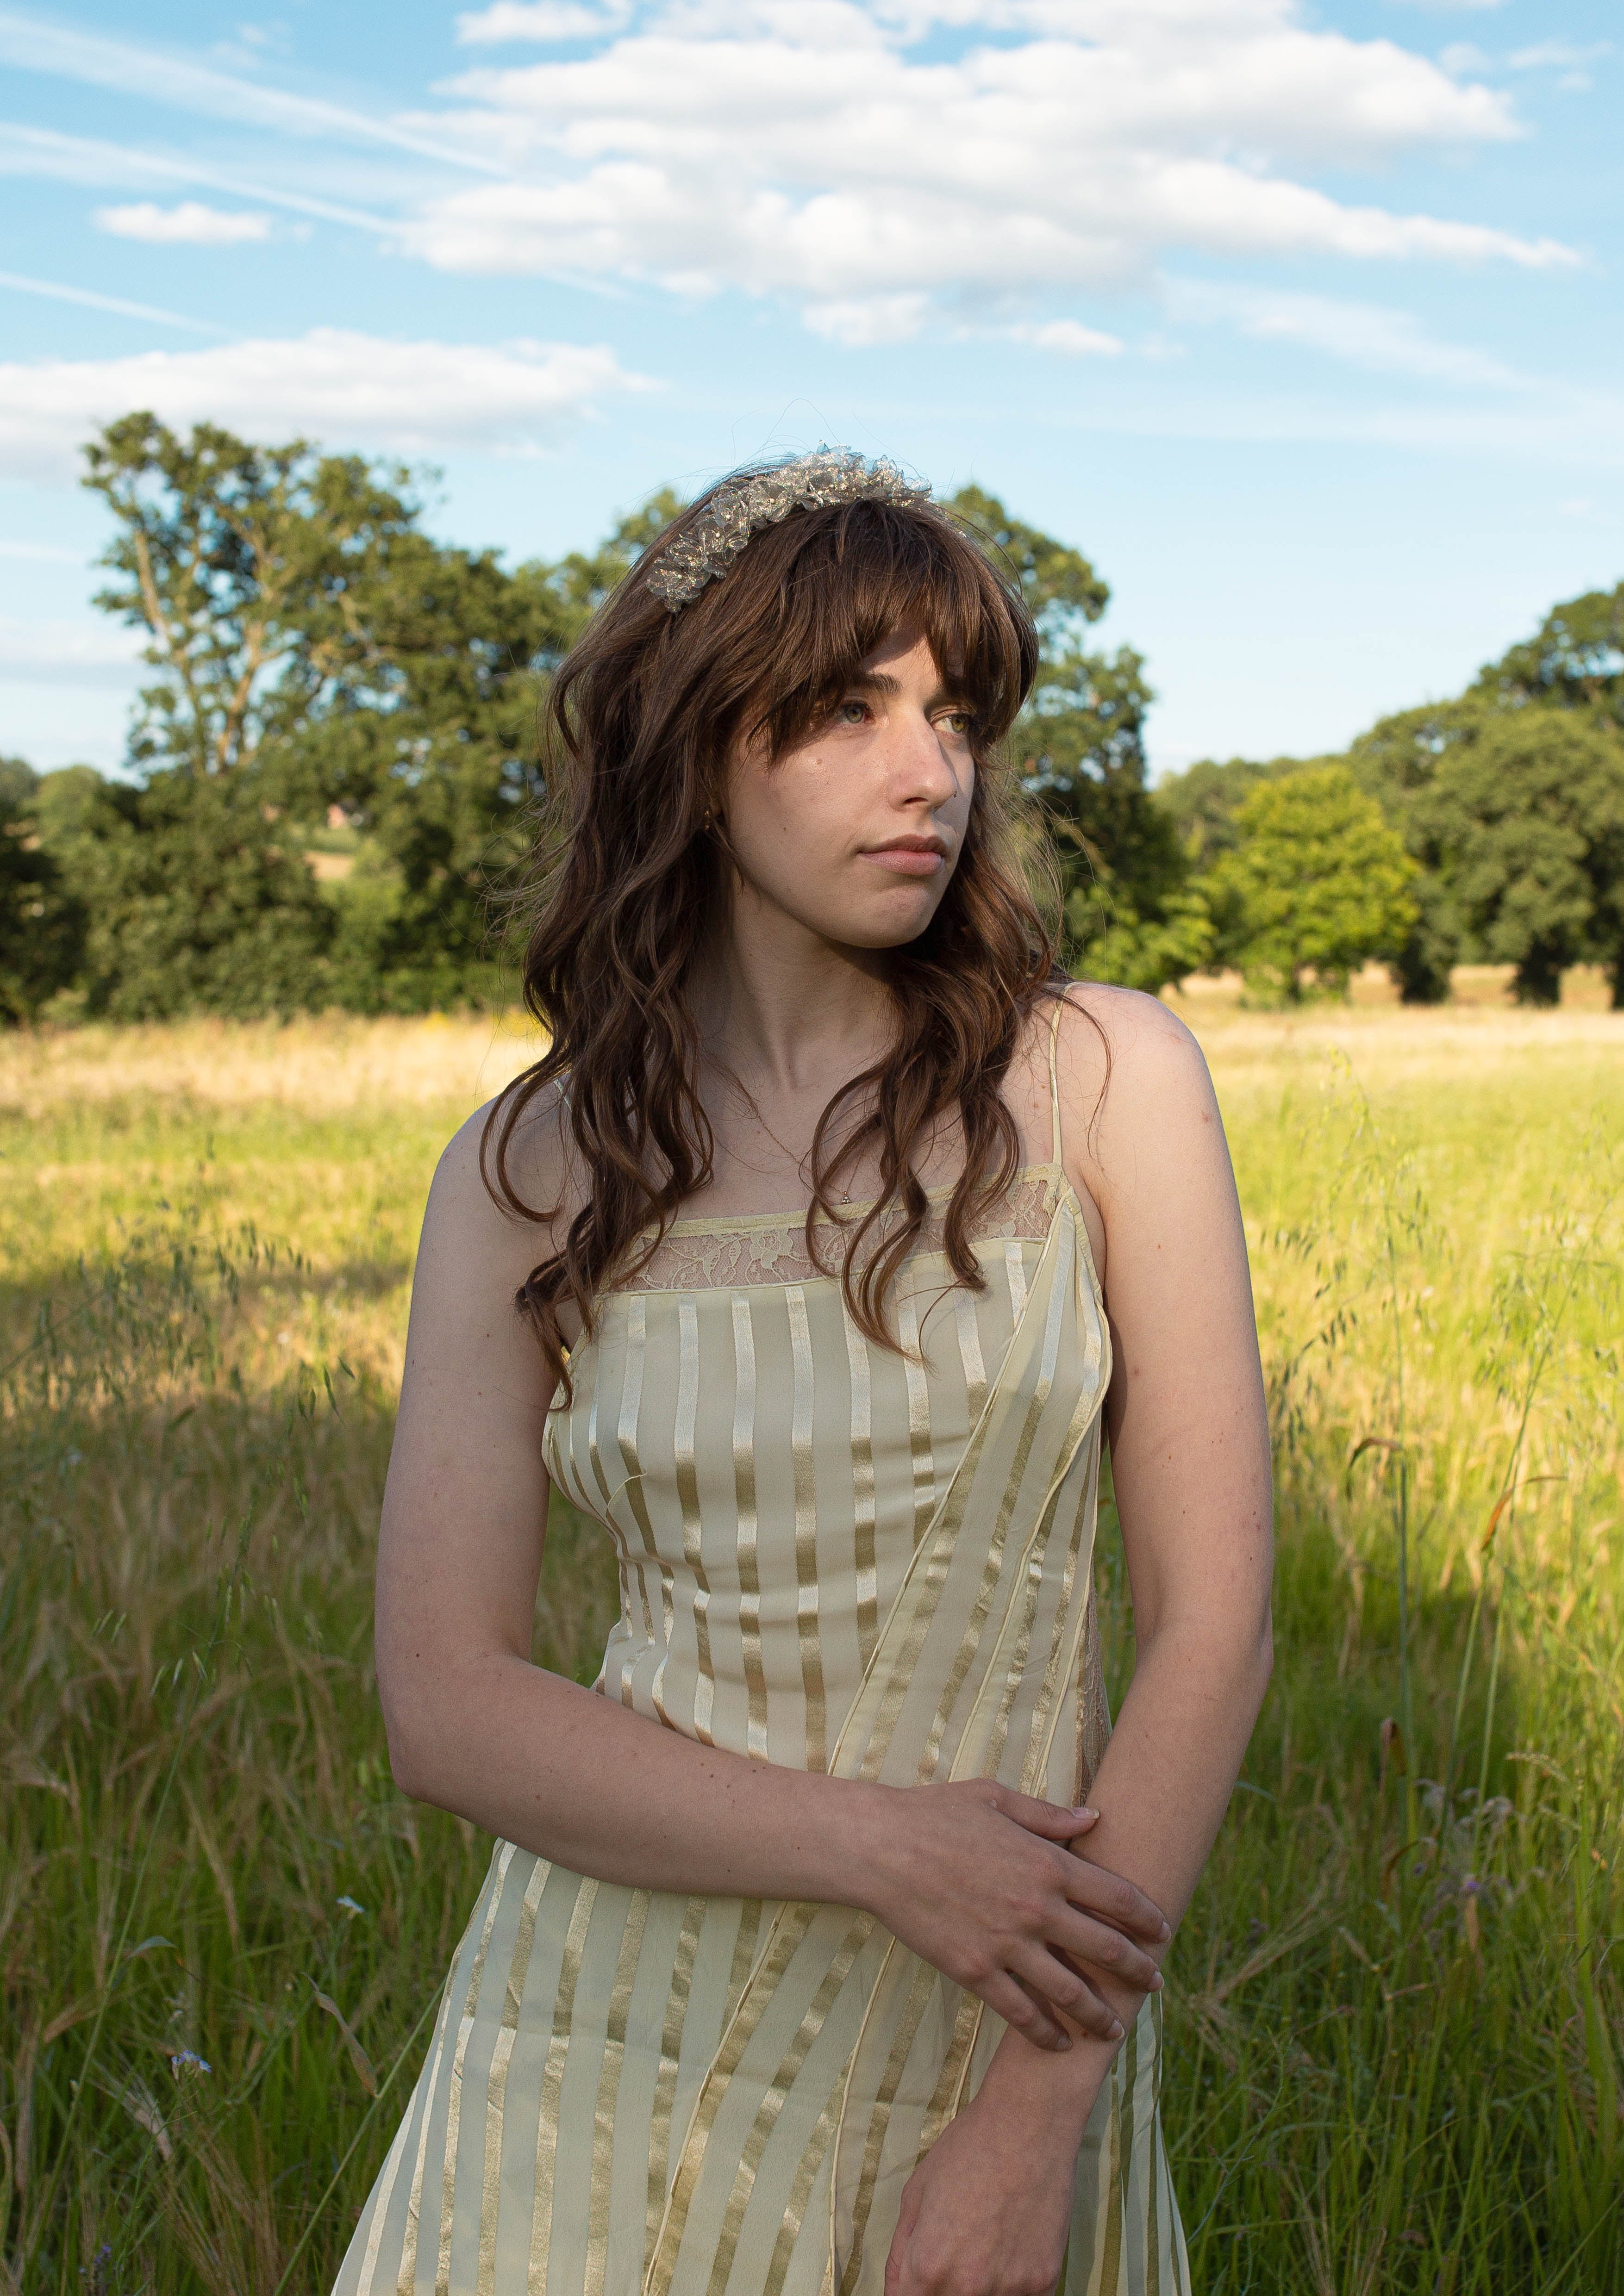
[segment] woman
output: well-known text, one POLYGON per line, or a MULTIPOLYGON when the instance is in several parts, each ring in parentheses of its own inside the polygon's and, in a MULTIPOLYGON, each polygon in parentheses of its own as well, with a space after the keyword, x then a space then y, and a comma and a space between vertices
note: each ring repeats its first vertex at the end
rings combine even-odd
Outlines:
POLYGON ((338 2278, 339 2296, 420 2289, 519 2296, 1073 2296, 1188 2287, 1157 2116, 1160 1962, 1224 1812, 1269 1671, 1268 1448, 1242 1229, 1217 1107, 1193 1040, 1156 1000, 1064 980, 1009 857, 997 754, 1035 673, 1032 623, 980 552, 890 465, 827 453, 726 481, 681 516, 605 605, 554 681, 559 831, 541 882, 524 978, 550 1053, 452 1142, 429 1200, 380 1549, 377 1661, 395 1775, 407 1793, 462 1813, 498 1837, 417 2086, 338 2278), (590 1692, 529 1663, 543 1532, 551 1487, 603 1524, 619 1563, 621 1613, 590 1692), (1091 1587, 1101 1432, 1107 1431, 1136 1610, 1136 1668, 1114 1734, 1105 1713, 1091 1587))

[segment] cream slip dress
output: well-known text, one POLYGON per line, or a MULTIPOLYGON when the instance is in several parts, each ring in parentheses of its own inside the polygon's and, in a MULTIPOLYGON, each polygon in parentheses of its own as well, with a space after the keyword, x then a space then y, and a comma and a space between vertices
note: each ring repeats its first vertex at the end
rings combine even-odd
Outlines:
MULTIPOLYGON (((603 1525, 619 1559, 621 1605, 595 1688, 688 1737, 784 1767, 910 1786, 984 1775, 1066 1805, 1081 1800, 1109 1734, 1091 1577, 1109 1332, 1081 1209, 1064 1173, 1051 1034, 1052 1161, 1022 1170, 974 1245, 986 1290, 955 1286, 935 1228, 898 1274, 893 1305, 902 1355, 869 1343, 806 1251, 803 1215, 677 1221, 635 1290, 607 1294, 545 1427, 546 1465, 569 1500, 603 1525)), ((635 1889, 587 1878, 500 1839, 451 1969, 422 2070, 337 2276, 336 2296, 880 2296, 902 2192, 918 2160, 977 2088, 1005 2023, 857 1908, 635 1889)), ((1188 2296, 1188 2265, 1159 2122, 1160 1998, 1148 1998, 1120 2052, 1081 2144, 1061 2296, 1188 2296)))

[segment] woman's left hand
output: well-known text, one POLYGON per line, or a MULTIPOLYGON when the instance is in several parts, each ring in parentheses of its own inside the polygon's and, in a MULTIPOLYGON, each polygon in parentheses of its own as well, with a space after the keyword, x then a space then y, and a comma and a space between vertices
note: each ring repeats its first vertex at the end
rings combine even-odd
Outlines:
POLYGON ((955 2118, 910 2177, 904 2190, 885 2273, 885 2296, 1051 2296, 1062 2269, 1070 2221, 1079 2123, 1066 2112, 1030 2127, 978 2095, 955 2118))

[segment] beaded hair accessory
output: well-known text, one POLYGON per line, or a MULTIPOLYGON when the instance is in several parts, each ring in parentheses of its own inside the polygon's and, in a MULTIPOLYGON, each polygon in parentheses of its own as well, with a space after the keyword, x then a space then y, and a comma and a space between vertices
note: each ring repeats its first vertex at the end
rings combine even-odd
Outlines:
POLYGON ((816 509, 866 498, 915 506, 930 498, 929 485, 910 481, 896 463, 884 457, 868 463, 859 453, 824 447, 760 473, 748 474, 720 485, 692 527, 659 551, 647 577, 647 586, 674 614, 698 597, 709 581, 723 577, 756 532, 778 522, 797 508, 816 509))

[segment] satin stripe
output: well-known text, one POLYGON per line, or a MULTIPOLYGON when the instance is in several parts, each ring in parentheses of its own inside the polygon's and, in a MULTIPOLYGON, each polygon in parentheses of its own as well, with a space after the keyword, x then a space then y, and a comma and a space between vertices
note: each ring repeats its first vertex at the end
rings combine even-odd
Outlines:
POLYGON ((471 1972, 450 2070, 447 2122, 441 2181, 441 2201, 435 2289, 436 2296, 447 2296, 463 2083, 467 2050, 473 2029, 488 1950, 507 1876, 516 1849, 513 1842, 504 1841, 497 1855, 496 1876, 471 1972))
POLYGON ((667 2203, 653 2260, 645 2277, 644 2296, 662 2296, 668 2290, 687 2217, 703 2163, 709 2135, 728 2085, 778 1984, 820 1908, 812 1904, 795 1904, 778 1917, 770 1931, 767 1950, 742 1988, 701 2087, 667 2203))
POLYGON ((1018 1325, 1023 1316, 1028 1293, 1028 1285, 1021 1241, 1011 1239, 1005 1241, 1004 1248, 1005 1266, 1010 1293, 1013 1320, 1018 1325))
POLYGON ((731 2017, 740 2000, 753 1967, 764 1906, 759 1898, 742 1900, 741 1915, 731 1961, 726 1997, 726 2015, 731 2017))
MULTIPOLYGON (((398 2150, 392 2149, 374 2198, 356 2296, 373 2296, 385 2222, 400 2166, 408 2149, 413 2114, 409 2106, 398 2130, 398 2150)), ((431 2043, 413 2102, 421 2101, 422 2118, 416 2177, 420 2179, 429 2119, 449 2019, 452 1988, 450 1972, 442 1985, 441 2001, 431 2043)))
POLYGON ((583 2296, 603 2296, 609 2235, 617 2095, 623 2066, 631 1999, 639 1963, 651 1900, 649 1891, 638 1888, 630 1892, 611 1989, 595 2100, 589 2187, 587 2244, 583 2296))
POLYGON ((479 2242, 477 2296, 493 2296, 506 2087, 532 1948, 537 1913, 551 1867, 547 1861, 536 1858, 525 1890, 506 1976, 503 2010, 488 2080, 486 2130, 479 2242))
POLYGON ((561 2091, 571 2035, 575 1994, 599 1885, 595 1878, 581 1878, 566 1936, 541 2084, 537 2127, 535 2185, 529 2268, 529 2287, 535 2292, 545 2290, 552 2238, 561 2091))
MULTIPOLYGON (((799 2162, 763 2284, 762 2296, 780 2296, 801 2230, 811 2189, 839 2121, 845 2085, 843 2077, 828 2096, 799 2162)), ((825 2267, 824 2288, 830 2292, 833 2255, 825 2267)))
POLYGON ((816 1492, 813 1448, 814 1363, 805 1292, 800 1285, 790 1285, 785 1292, 793 1365, 791 1443, 795 1500, 795 1552, 797 1579, 797 1627, 805 1705, 805 1768, 810 1772, 824 1772, 827 1767, 825 1698, 819 1636, 816 1492))
POLYGON ((852 2246, 841 2283, 841 2296, 853 2296, 861 2269, 865 2240, 892 2106, 927 2004, 939 1980, 939 1972, 929 1964, 917 1959, 913 1980, 878 2088, 865 2141, 858 2187, 853 2209, 852 2246))
MULTIPOLYGON (((724 2215, 708 2286, 708 2296, 723 2296, 761 2158, 788 2097, 860 1950, 878 1922, 875 1915, 861 1912, 850 1924, 764 2093, 744 2146, 724 2215)), ((844 2062, 833 2089, 837 2095, 845 2078, 844 2062)))
POLYGON ((689 1898, 675 1951, 660 2040, 660 2052, 650 2123, 644 2269, 647 2270, 665 2202, 671 2125, 682 2040, 689 2004, 696 1951, 710 1900, 697 1893, 689 1898))
POLYGON ((898 1334, 900 1344, 907 1398, 915 1514, 914 1543, 916 1546, 926 1534, 935 1510, 935 1468, 931 1444, 929 1383, 922 1349, 916 1302, 910 1293, 900 1300, 898 1314, 898 1334))
POLYGON ((1055 997, 1050 1025, 1049 1073, 1052 1125, 1051 1162, 1062 1169, 1062 1114, 1057 1068, 1057 1054, 1059 1024, 1065 999, 1063 996, 1055 997))
POLYGON ((765 1760, 768 1753, 767 1695, 763 1669, 754 1441, 757 1372, 751 1307, 748 1298, 735 1292, 731 1301, 734 1356, 734 1405, 733 1443, 741 1644, 748 1705, 746 1750, 749 1756, 765 1760))
POLYGON ((964 1286, 956 1286, 954 1292, 955 1319, 961 1368, 965 1387, 968 1423, 972 1425, 980 1417, 987 1398, 988 1382, 980 1342, 976 1296, 964 1286))
POLYGON ((949 2043, 927 2110, 921 2136, 921 2157, 931 2149, 956 2110, 956 2093, 961 2075, 979 2034, 984 2006, 979 1997, 965 1990, 962 1994, 949 2043))
MULTIPOLYGON (((661 1721, 671 1726, 659 1695, 663 1676, 664 1655, 669 1652, 674 1625, 674 1591, 670 1567, 660 1556, 644 1489, 639 1440, 642 1395, 647 1357, 646 1295, 633 1293, 627 1302, 627 1365, 617 1438, 625 1472, 624 1494, 642 1538, 644 1551, 659 1572, 661 1609, 661 1659, 655 1670, 653 1706, 661 1721)), ((651 1644, 655 1631, 651 1613, 648 1620, 651 1644)), ((647 1612, 646 1568, 644 1564, 644 1606, 647 1612)))
POLYGON ((872 1425, 872 1382, 869 1345, 852 1317, 841 1296, 841 1314, 847 1350, 851 1399, 850 1423, 853 1491, 853 1529, 859 1664, 866 1669, 874 1649, 877 1620, 876 1499, 872 1425))
MULTIPOLYGON (((702 1558, 701 1523, 695 1450, 700 1377, 697 1308, 691 1296, 678 1298, 679 1360, 674 1445, 677 1489, 681 1513, 684 1560, 693 1581, 692 1612, 695 1632, 697 1676, 693 1698, 693 1730, 701 1742, 712 1745, 715 1683, 710 1651, 709 1620, 710 1592, 702 1558)), ((656 1672, 652 1697, 657 1711, 667 1719, 663 1689, 671 1652, 671 1634, 668 1623, 667 1644, 656 1672)))

